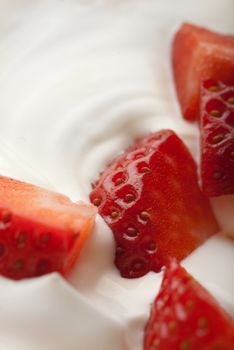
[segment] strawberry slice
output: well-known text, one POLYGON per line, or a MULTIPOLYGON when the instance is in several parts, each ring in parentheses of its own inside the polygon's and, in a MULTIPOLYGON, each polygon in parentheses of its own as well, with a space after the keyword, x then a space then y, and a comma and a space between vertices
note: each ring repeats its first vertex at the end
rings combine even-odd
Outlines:
POLYGON ((71 202, 68 198, 62 195, 48 191, 39 187, 22 182, 6 177, 0 176, 0 274, 13 279, 19 279, 42 275, 53 271, 57 271, 64 275, 70 271, 78 256, 81 248, 86 240, 92 227, 94 221, 96 210, 95 208, 81 203, 76 204, 71 202))
POLYGON ((234 194, 234 86, 227 86, 222 83, 210 80, 203 81, 201 97, 201 121, 200 125, 201 131, 201 161, 202 179, 203 191, 209 196, 216 196, 228 194, 234 194))
POLYGON ((151 314, 145 329, 144 344, 144 350, 222 350, 234 350, 234 323, 213 297, 190 275, 181 266, 180 267, 174 259, 166 270, 159 293, 155 300, 151 310, 151 314))
POLYGON ((191 120, 199 119, 199 104, 200 82, 210 78, 222 81, 228 84, 234 84, 234 36, 227 35, 223 35, 186 23, 179 30, 175 35, 172 47, 172 62, 174 74, 174 78, 178 97, 184 118, 191 120))
POLYGON ((99 207, 99 212, 112 230, 116 241, 116 257, 115 262, 123 277, 132 278, 142 276, 151 270, 158 272, 170 256, 181 260, 206 239, 218 230, 217 224, 211 210, 207 199, 200 190, 197 182, 196 165, 189 152, 180 139, 171 130, 163 130, 140 140, 121 155, 102 173, 99 180, 94 185, 90 198, 91 202, 99 207))

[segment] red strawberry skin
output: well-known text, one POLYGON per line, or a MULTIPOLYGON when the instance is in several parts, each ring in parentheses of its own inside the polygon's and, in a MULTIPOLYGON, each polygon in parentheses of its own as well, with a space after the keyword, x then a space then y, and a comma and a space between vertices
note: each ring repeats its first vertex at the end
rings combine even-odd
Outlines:
POLYGON ((166 270, 159 293, 152 306, 150 317, 145 329, 144 342, 144 350, 228 350, 234 350, 234 323, 213 297, 174 260, 173 260, 166 270))
POLYGON ((65 275, 69 272, 76 261, 80 251, 89 234, 94 222, 96 212, 96 208, 86 205, 82 203, 74 204, 65 196, 19 181, 6 177, 0 176, 0 274, 16 280, 24 278, 38 276, 55 271, 65 275))
POLYGON ((116 243, 116 255, 115 262, 123 277, 133 278, 142 276, 151 270, 156 272, 160 271, 162 266, 166 263, 168 257, 175 257, 180 260, 186 256, 200 244, 219 229, 207 200, 198 187, 195 163, 186 147, 178 137, 171 130, 163 130, 140 140, 121 155, 101 174, 100 178, 94 185, 90 198, 91 202, 98 206, 99 212, 113 232, 116 243))
POLYGON ((201 96, 201 118, 200 122, 201 136, 201 163, 202 183, 203 191, 209 196, 217 196, 229 194, 234 194, 234 86, 227 86, 222 83, 211 80, 203 81, 201 96))
POLYGON ((222 81, 228 84, 234 84, 234 36, 228 35, 222 35, 197 26, 185 23, 181 27, 175 35, 172 46, 172 63, 175 83, 178 97, 184 118, 191 121, 199 118, 199 112, 200 82, 210 78, 222 81))

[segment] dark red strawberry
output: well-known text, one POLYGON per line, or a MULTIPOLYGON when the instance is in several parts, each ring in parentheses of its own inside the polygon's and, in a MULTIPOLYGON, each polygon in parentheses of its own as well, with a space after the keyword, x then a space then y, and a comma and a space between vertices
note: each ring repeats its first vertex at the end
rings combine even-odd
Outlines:
POLYGON ((184 118, 191 120, 199 119, 199 104, 200 82, 210 78, 222 81, 228 84, 234 84, 234 36, 227 35, 223 35, 189 24, 183 24, 176 34, 172 46, 172 60, 175 82, 178 96, 184 118))
POLYGON ((218 230, 217 224, 209 205, 208 201, 198 188, 196 166, 189 152, 183 143, 172 131, 166 130, 151 135, 140 140, 121 155, 102 173, 99 180, 95 183, 90 198, 91 202, 99 207, 99 212, 113 231, 116 242, 116 257, 115 262, 120 271, 122 276, 132 278, 141 276, 152 270, 158 272, 170 256, 181 260, 206 239, 218 230))
POLYGON ((0 274, 14 279, 18 279, 42 275, 49 272, 57 271, 63 274, 67 274, 74 264, 79 254, 80 250, 87 238, 93 224, 96 212, 95 208, 82 203, 74 204, 65 196, 28 184, 8 178, 0 176, 0 274))
POLYGON ((165 273, 160 291, 153 304, 150 317, 145 329, 144 344, 144 350, 234 350, 234 323, 213 297, 209 293, 206 289, 205 289, 174 260, 170 264, 165 273))
POLYGON ((203 191, 209 196, 216 196, 228 194, 234 194, 234 86, 227 86, 222 83, 211 80, 207 80, 202 84, 201 109, 201 161, 202 179, 203 191))

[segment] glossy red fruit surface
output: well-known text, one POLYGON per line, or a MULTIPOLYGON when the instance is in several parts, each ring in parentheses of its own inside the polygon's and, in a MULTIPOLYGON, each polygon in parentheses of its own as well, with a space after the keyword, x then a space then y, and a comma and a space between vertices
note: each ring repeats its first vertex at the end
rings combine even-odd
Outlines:
POLYGON ((200 190, 198 186, 197 171, 196 165, 187 148, 174 132, 167 130, 163 130, 140 140, 130 147, 121 155, 114 160, 100 176, 99 180, 94 184, 90 199, 92 203, 98 206, 99 212, 113 232, 116 243, 116 253, 115 262, 122 276, 130 278, 142 276, 151 270, 156 272, 160 271, 162 266, 166 263, 169 257, 175 257, 180 260, 186 256, 200 244, 219 229, 210 207, 208 200, 200 190))
POLYGON ((223 83, 211 80, 203 81, 201 95, 201 119, 200 123, 201 135, 201 167, 203 191, 209 196, 217 196, 229 194, 234 194, 234 86, 227 86, 223 83))
POLYGON ((234 36, 219 34, 191 24, 185 23, 180 27, 175 36, 172 45, 172 62, 175 85, 182 112, 184 118, 191 121, 199 118, 200 85, 202 80, 210 79, 219 80, 225 83, 234 85, 234 36))
POLYGON ((233 321, 210 294, 206 290, 173 259, 166 270, 159 293, 154 302, 151 309, 151 314, 145 329, 144 344, 144 350, 233 350, 234 346, 234 325, 233 321))
POLYGON ((57 271, 64 275, 68 273, 76 261, 81 249, 89 234, 94 222, 96 211, 94 207, 80 203, 76 204, 72 202, 66 197, 57 193, 51 192, 36 186, 32 185, 6 177, 0 176, 0 274, 13 279, 19 279, 30 277, 39 276, 50 272, 57 271))

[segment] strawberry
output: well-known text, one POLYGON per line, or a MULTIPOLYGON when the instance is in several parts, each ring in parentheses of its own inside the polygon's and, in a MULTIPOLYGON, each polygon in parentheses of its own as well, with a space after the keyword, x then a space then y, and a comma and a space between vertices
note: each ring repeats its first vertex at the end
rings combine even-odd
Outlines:
POLYGON ((158 272, 170 256, 181 260, 206 239, 218 230, 217 224, 209 205, 207 198, 203 195, 198 187, 195 163, 186 147, 178 137, 170 130, 163 130, 142 139, 128 149, 113 162, 101 175, 99 180, 94 184, 90 199, 93 204, 98 206, 99 212, 112 230, 116 241, 116 255, 115 262, 123 277, 132 278, 142 276, 151 270, 158 272))
POLYGON ((184 118, 191 120, 199 119, 199 104, 200 82, 210 78, 222 81, 228 84, 234 84, 234 36, 227 35, 223 35, 189 24, 183 24, 174 37, 172 48, 172 61, 175 83, 179 100, 184 118))
POLYGON ((208 291, 204 288, 173 259, 166 270, 159 293, 154 302, 151 309, 151 314, 145 329, 144 342, 144 350, 234 350, 234 323, 214 298, 210 295, 208 291))
POLYGON ((22 182, 6 177, 0 176, 0 274, 13 279, 19 279, 37 276, 54 271, 57 271, 64 275, 68 273, 74 264, 79 254, 80 250, 88 236, 94 221, 96 209, 82 203, 73 203, 66 197, 62 195, 48 191, 39 187, 22 182))
POLYGON ((202 83, 201 104, 201 120, 200 124, 201 132, 201 166, 203 191, 209 196, 216 196, 228 194, 234 194, 234 86, 226 86, 225 84, 211 80, 207 80, 202 83))

